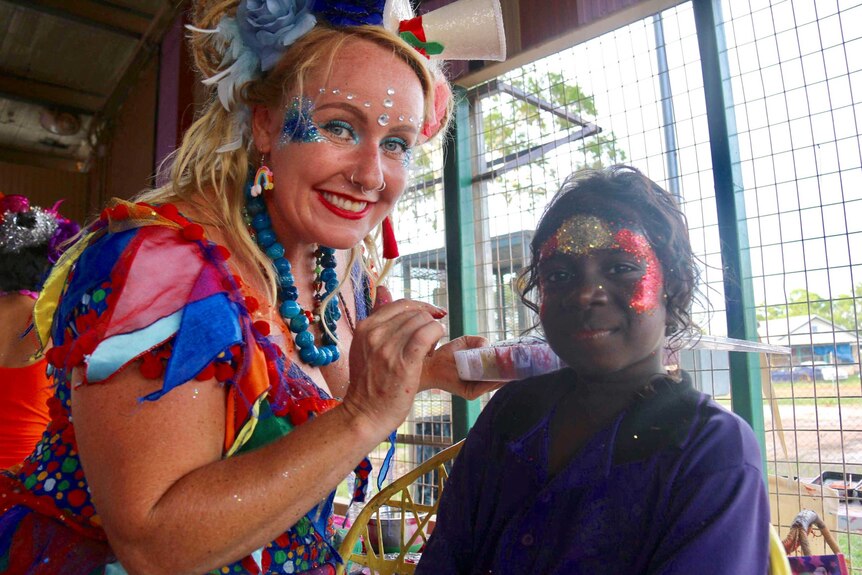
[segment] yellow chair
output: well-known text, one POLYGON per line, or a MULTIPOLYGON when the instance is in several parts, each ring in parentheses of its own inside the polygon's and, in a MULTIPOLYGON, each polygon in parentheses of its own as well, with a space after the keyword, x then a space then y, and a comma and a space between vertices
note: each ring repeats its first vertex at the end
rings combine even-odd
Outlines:
POLYGON ((449 475, 444 465, 457 456, 463 444, 463 440, 442 451, 387 486, 372 498, 358 515, 338 549, 345 562, 337 567, 336 575, 344 575, 348 563, 367 567, 373 575, 398 575, 413 574, 415 570, 415 555, 411 556, 428 541, 427 527, 435 516, 444 485, 449 475), (410 488, 418 479, 436 470, 435 480, 436 496, 430 504, 415 501, 410 488), (388 551, 384 548, 384 523, 397 531, 398 548, 391 547, 388 551), (363 544, 363 552, 353 552, 360 540, 363 544))
POLYGON ((769 559, 769 575, 792 575, 791 570, 784 545, 780 537, 778 532, 774 526, 770 524, 769 559))

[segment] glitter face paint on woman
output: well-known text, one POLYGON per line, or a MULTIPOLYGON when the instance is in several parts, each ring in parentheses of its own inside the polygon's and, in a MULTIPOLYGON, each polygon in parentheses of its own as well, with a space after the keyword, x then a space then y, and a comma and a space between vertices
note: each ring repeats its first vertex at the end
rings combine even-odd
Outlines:
MULTIPOLYGON (((305 96, 294 96, 286 110, 280 137, 278 142, 279 148, 291 143, 316 143, 329 141, 321 133, 313 118, 314 102, 305 96)), ((400 160, 402 167, 408 168, 412 162, 413 156, 413 149, 407 149, 400 160)), ((378 118, 378 122, 382 127, 389 124, 389 115, 385 113, 378 118), (385 117, 385 121, 380 120, 385 117)), ((383 102, 384 108, 391 108, 394 104, 392 99, 387 97, 383 102)), ((349 93, 345 96, 348 101, 356 99, 356 94, 349 93)), ((341 90, 336 88, 332 90, 332 95, 341 95, 341 90)), ((323 94, 327 93, 327 88, 320 88, 319 93, 323 94)), ((391 88, 386 91, 390 95, 394 94, 395 90, 391 88)), ((399 121, 404 121, 405 115, 398 115, 399 121)), ((410 115, 409 122, 414 123, 415 119, 410 115)), ((366 103, 370 106, 370 102, 366 103)))
POLYGON ((577 214, 562 223, 555 233, 544 243, 540 250, 540 260, 544 260, 556 253, 580 256, 586 255, 595 250, 619 249, 634 256, 645 264, 645 273, 636 285, 628 305, 635 311, 641 313, 654 310, 658 306, 663 288, 663 276, 660 264, 647 238, 641 233, 630 229, 631 223, 615 224, 593 215, 577 214))
POLYGON ((316 124, 314 123, 312 114, 313 110, 313 102, 307 97, 295 96, 286 110, 280 138, 279 145, 284 146, 290 143, 314 143, 326 141, 325 137, 321 135, 316 124))

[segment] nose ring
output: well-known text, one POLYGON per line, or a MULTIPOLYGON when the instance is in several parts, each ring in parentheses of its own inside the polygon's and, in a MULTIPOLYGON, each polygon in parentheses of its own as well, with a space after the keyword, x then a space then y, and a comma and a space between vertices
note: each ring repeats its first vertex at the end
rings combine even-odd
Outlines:
POLYGON ((366 194, 374 192, 382 192, 386 187, 386 183, 384 179, 379 187, 371 189, 367 189, 360 185, 360 189, 363 194, 366 194))
POLYGON ((355 170, 350 176, 349 180, 353 186, 358 186, 363 194, 374 193, 383 191, 386 187, 386 182, 384 178, 381 184, 378 188, 366 189, 363 185, 355 183, 355 170))

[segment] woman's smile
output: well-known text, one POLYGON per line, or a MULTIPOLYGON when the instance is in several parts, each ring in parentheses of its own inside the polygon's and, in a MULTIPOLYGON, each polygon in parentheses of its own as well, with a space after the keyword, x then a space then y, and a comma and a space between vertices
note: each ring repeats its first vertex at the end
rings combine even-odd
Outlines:
POLYGON ((330 192, 322 192, 319 196, 324 206, 337 215, 346 219, 357 220, 363 218, 370 212, 372 204, 366 201, 359 201, 330 192))

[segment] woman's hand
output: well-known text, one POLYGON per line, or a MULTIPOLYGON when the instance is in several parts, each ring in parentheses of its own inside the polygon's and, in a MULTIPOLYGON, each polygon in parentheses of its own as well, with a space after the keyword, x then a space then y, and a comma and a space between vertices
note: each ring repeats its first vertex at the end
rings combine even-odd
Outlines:
POLYGON ((357 325, 349 353, 351 383, 343 402, 343 407, 372 427, 385 435, 402 423, 409 413, 415 394, 419 391, 425 360, 446 330, 438 320, 445 315, 445 311, 427 303, 408 300, 391 301, 391 296, 386 288, 378 287, 374 311, 357 325))
POLYGON ((488 346, 488 340, 480 336, 465 335, 455 339, 445 344, 431 353, 424 362, 420 391, 431 389, 440 389, 469 400, 475 399, 483 394, 501 387, 506 382, 502 381, 465 381, 459 377, 456 366, 454 356, 455 352, 488 346))

